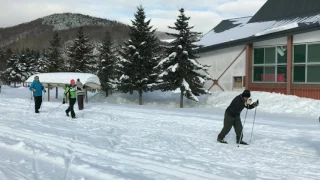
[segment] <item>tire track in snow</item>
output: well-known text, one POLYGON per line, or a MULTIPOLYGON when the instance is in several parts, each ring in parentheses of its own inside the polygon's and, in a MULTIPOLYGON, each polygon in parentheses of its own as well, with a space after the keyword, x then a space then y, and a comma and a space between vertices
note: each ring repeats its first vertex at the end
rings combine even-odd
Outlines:
POLYGON ((12 172, 12 174, 17 176, 20 177, 21 177, 26 180, 32 180, 30 179, 22 173, 21 173, 18 171, 8 166, 3 164, 2 162, 0 165, 0 169, 4 169, 2 170, 2 174, 9 180, 12 180, 12 175, 8 175, 10 174, 7 172, 4 171, 6 170, 10 170, 8 171, 12 172))
MULTIPOLYGON (((159 173, 165 173, 171 175, 178 175, 178 177, 182 178, 193 177, 190 179, 194 178, 201 179, 200 177, 190 175, 190 171, 191 169, 186 168, 182 168, 179 166, 164 166, 164 164, 158 163, 153 162, 155 161, 145 160, 140 157, 138 159, 137 157, 129 156, 118 153, 116 153, 108 152, 109 156, 104 155, 106 151, 96 148, 92 148, 96 150, 95 151, 91 150, 93 149, 87 146, 89 145, 84 144, 78 143, 74 145, 79 149, 85 150, 88 152, 80 151, 76 152, 87 156, 106 157, 104 158, 108 157, 111 158, 114 162, 118 162, 123 163, 127 165, 137 166, 151 171, 155 171, 159 173), (181 170, 179 169, 182 169, 180 173, 176 174, 181 170), (150 168, 146 168, 147 165, 150 168), (172 169, 176 169, 177 170, 172 170, 172 169)), ((57 144, 65 144, 73 142, 71 141, 73 140, 65 139, 61 139, 64 141, 56 142, 55 142, 54 146, 57 146, 57 144)), ((211 165, 215 165, 224 166, 230 168, 230 166, 230 165, 221 163, 210 163, 211 165)), ((48 137, 50 138, 45 138, 42 140, 49 142, 51 142, 47 140, 54 140, 57 138, 53 137, 48 137)), ((264 170, 263 171, 265 172, 272 173, 272 171, 264 170)), ((24 133, 24 137, 28 137, 29 136, 24 133)), ((204 176, 204 178, 212 178, 214 177, 210 177, 204 176)), ((199 174, 199 172, 194 172, 194 174, 199 174)), ((232 167, 236 168, 239 166, 231 166, 232 167)), ((43 136, 39 136, 38 138, 43 138, 43 136)), ((242 169, 246 169, 245 167, 242 169)), ((10 132, 10 130, 7 131, 10 132)), ((68 146, 63 146, 66 147, 68 146)))
MULTIPOLYGON (((218 176, 217 176, 204 172, 193 169, 181 167, 180 166, 163 164, 152 160, 144 159, 140 157, 135 157, 119 153, 110 152, 96 147, 91 147, 88 145, 83 143, 77 142, 73 147, 78 150, 74 152, 78 153, 76 154, 81 154, 85 156, 95 156, 98 158, 112 159, 115 162, 119 162, 128 166, 135 166, 143 169, 157 172, 162 174, 166 174, 184 179, 195 179, 199 180, 214 179, 230 179, 218 176)), ((41 144, 49 144, 54 147, 59 147, 64 149, 68 149, 68 143, 72 143, 68 138, 68 140, 61 138, 47 137, 42 135, 34 134, 29 132, 25 132, 19 131, 19 133, 12 133, 16 130, 0 126, 0 132, 2 133, 15 135, 30 141, 34 141, 41 144)))
MULTIPOLYGON (((151 115, 159 117, 160 123, 163 122, 176 122, 181 120, 183 122, 178 122, 184 124, 187 128, 186 124, 191 123, 191 119, 195 119, 194 117, 182 118, 181 115, 176 117, 177 116, 173 117, 175 118, 173 121, 171 116, 166 114, 164 117, 162 113, 157 113, 150 115, 150 111, 146 110, 140 111, 144 113, 136 113, 132 111, 128 111, 128 115, 124 116, 123 115, 124 119, 120 118, 123 122, 122 123, 133 126, 132 129, 136 129, 135 130, 134 135, 140 135, 139 132, 141 130, 156 130, 155 134, 158 134, 158 130, 160 129, 150 129, 153 125, 157 125, 155 121, 158 121, 151 117, 153 116, 151 115), (136 116, 136 114, 138 118, 133 120, 132 122, 128 123, 127 118, 133 118, 129 116, 136 116), (149 119, 147 118, 152 118, 152 120, 149 124, 145 119, 149 119), (140 127, 134 126, 142 120, 140 127), (185 119, 189 119, 187 120, 185 122, 185 119)), ((85 149, 83 150, 78 150, 77 154, 82 155, 84 156, 80 157, 82 156, 78 156, 83 159, 83 158, 91 156, 91 157, 96 158, 103 158, 107 159, 107 161, 111 160, 115 162, 116 163, 126 165, 129 167, 134 165, 127 165, 129 164, 135 164, 137 160, 141 165, 145 165, 149 163, 150 162, 139 162, 144 159, 143 158, 134 156, 128 156, 128 154, 125 148, 123 153, 117 153, 113 154, 108 151, 103 150, 103 148, 95 147, 91 147, 88 140, 88 143, 79 142, 78 141, 76 146, 79 147, 85 147, 85 149), (125 157, 124 157, 120 155, 125 155, 125 157), (131 158, 137 158, 135 159, 130 160, 132 159, 131 158), (125 162, 128 161, 130 162, 125 162)), ((29 130, 29 134, 27 138, 24 137, 25 133, 22 129, 22 134, 18 134, 20 135, 19 139, 23 141, 24 140, 29 141, 27 142, 32 142, 31 146, 35 143, 41 143, 44 147, 47 145, 52 146, 51 150, 55 152, 56 152, 55 155, 62 156, 61 152, 58 150, 62 149, 66 148, 65 147, 66 146, 59 146, 57 144, 70 142, 70 139, 63 137, 53 136, 46 134, 42 134, 42 136, 39 135, 36 139, 32 140, 32 134, 38 133, 40 132, 30 132, 29 130), (58 142, 56 143, 49 142, 51 141, 56 141, 58 142), (43 141, 39 139, 44 137, 43 141), (45 141, 47 140, 51 140, 47 143, 45 141)), ((239 158, 235 155, 228 158, 217 159, 218 163, 213 162, 211 164, 213 169, 220 166, 224 167, 226 169, 236 169, 237 176, 240 178, 243 177, 241 173, 245 173, 247 168, 251 166, 246 163, 239 163, 241 164, 236 163, 231 166, 227 163, 226 162, 225 166, 218 162, 222 161, 220 160, 226 161, 230 160, 232 158, 239 158)), ((271 166, 268 167, 270 167, 274 165, 279 165, 280 162, 277 162, 277 160, 271 159, 265 159, 272 156, 268 156, 268 154, 272 153, 272 150, 265 147, 264 147, 257 148, 262 151, 261 153, 262 157, 264 157, 265 164, 261 164, 266 168, 266 164, 271 166)), ((106 126, 111 125, 117 127, 121 127, 119 124, 113 123, 103 123, 103 122, 100 116, 99 118, 92 118, 91 122, 92 121, 99 122, 100 124, 97 123, 96 126, 106 126)), ((260 178, 267 178, 271 176, 272 176, 273 172, 269 170, 269 168, 267 168, 267 169, 261 169, 262 173, 257 177, 260 178), (262 176, 265 174, 270 174, 267 176, 262 176)), ((237 150, 235 149, 237 148, 223 148, 224 146, 215 145, 215 144, 209 148, 213 150, 218 150, 218 148, 221 153, 222 152, 227 149, 237 150)), ((242 155, 252 155, 250 151, 255 149, 247 148, 244 147, 240 149, 242 155), (249 152, 250 153, 251 154, 245 154, 249 152), (243 152, 241 151, 244 150, 243 152)), ((179 136, 180 131, 176 130, 172 132, 174 133, 170 134, 170 130, 164 130, 166 131, 161 131, 161 135, 167 133, 170 135, 179 136), (172 134, 175 133, 177 134, 172 134)), ((196 133, 195 129, 191 129, 189 133, 185 133, 189 136, 196 136, 199 134, 197 133, 196 133)), ((124 110, 117 110, 115 111, 111 110, 110 113, 113 114, 122 114, 124 110)), ((95 115, 102 113, 102 111, 95 110, 91 112, 94 116, 95 115)), ((18 133, 21 133, 17 131, 12 134, 11 133, 12 138, 17 137, 18 133)), ((211 141, 207 137, 209 136, 200 136, 203 137, 206 142, 207 142, 211 141)), ((240 158, 240 160, 241 161, 247 161, 246 156, 244 156, 240 158)), ((297 174, 294 174, 294 170, 293 172, 287 175, 291 175, 289 176, 298 175, 296 178, 300 177, 297 172, 297 174)), ((148 161, 151 161, 150 165, 153 165, 152 162, 156 162, 158 161, 153 161, 146 158, 144 158, 148 161)), ((221 129, 220 124, 222 124, 222 120, 223 119, 219 120, 219 130, 221 129)), ((197 139, 192 139, 195 140, 201 141, 203 139, 198 137, 197 139)), ((177 168, 179 170, 180 166, 174 166, 174 164, 172 168, 177 168)), ((78 125, 82 125, 87 122, 83 119, 83 124, 79 123, 78 125)), ((208 120, 201 124, 203 125, 208 124, 208 120)), ((281 152, 280 156, 286 156, 286 154, 281 152)), ((129 129, 129 127, 123 125, 122 128, 126 128, 129 129)), ((166 164, 158 162, 160 165, 166 165, 166 164)), ((210 160, 216 160, 209 157, 207 158, 210 160)), ((299 163, 297 167, 297 168, 302 167, 299 163)), ((277 173, 277 177, 279 177, 281 173, 277 173)), ((214 126, 218 123, 216 123, 210 124, 214 126)), ((185 170, 188 170, 193 168, 185 168, 185 170)), ((186 174, 179 174, 180 177, 186 174)), ((138 107, 133 110, 138 111, 138 107)), ((188 126, 192 128, 192 123, 188 126)), ((33 120, 29 122, 38 122, 33 120)), ((112 117, 111 116, 111 121, 112 119, 117 120, 112 117)), ((15 116, 14 120, 18 120, 15 116)), ((149 154, 145 154, 147 158, 149 154)), ((101 164, 103 164, 103 160, 101 160, 101 164)), ((181 133, 182 138, 184 133, 183 133, 181 133)), ((70 149, 70 147, 66 147, 67 148, 65 149, 70 149)), ((285 177, 281 178, 278 179, 284 179, 285 177)), ((215 141, 214 137, 212 141, 215 141)), ((136 143, 134 140, 132 143, 136 143)), ((229 145, 233 146, 233 143, 229 145)), ((164 152, 162 149, 160 152, 164 152)), ((195 150, 194 153, 198 153, 195 150)), ((156 166, 152 168, 158 168, 156 166)), ((64 131, 63 128, 60 130, 64 131)), ((216 179, 221 179, 219 178, 213 178, 216 179)), ((301 161, 303 162, 301 163, 305 162, 307 161, 301 161)), ((73 166, 72 168, 77 168, 73 166)), ((142 173, 143 175, 143 169, 142 171, 141 169, 142 173)), ((187 153, 185 152, 180 152, 183 153, 187 153)), ((61 122, 63 121, 59 121, 59 123, 61 122)), ((196 123, 198 122, 200 121, 196 121, 196 123)), ((199 171, 197 172, 201 172, 203 171, 199 171)), ((306 175, 303 177, 307 177, 306 175)), ((178 177, 178 176, 174 176, 174 177, 178 177)), ((108 113, 103 112, 106 114, 108 113)), ((42 118, 44 117, 39 116, 42 118)), ((60 119, 60 116, 56 116, 59 117, 60 119)), ((181 128, 180 126, 177 127, 181 128)), ((165 111, 162 112, 165 113, 165 111)), ((76 132, 79 133, 79 131, 76 132)), ((212 143, 209 144, 212 145, 212 143)), ((201 163, 201 161, 198 162, 201 163)), ((151 170, 148 171, 152 171, 152 169, 151 170)), ((52 127, 55 128, 57 127, 52 127)), ((199 131, 202 132, 204 131, 199 131)), ((128 134, 131 135, 133 134, 128 134)), ((133 139, 128 139, 131 140, 133 139)), ((219 154, 222 155, 224 154, 219 154)), ((167 158, 169 157, 164 157, 167 158)), ((156 172, 158 171, 153 171, 156 172)))
MULTIPOLYGON (((106 122, 105 124, 110 125, 111 124, 117 126, 117 125, 117 124, 109 123, 106 122)), ((51 137, 53 139, 51 140, 56 140, 57 137, 53 137, 55 136, 51 137)), ((118 126, 126 127, 124 125, 118 125, 118 126)), ((149 128, 144 128, 146 130, 149 128)), ((180 134, 176 134, 174 135, 178 135, 180 134)), ((207 137, 206 140, 208 140, 207 137)), ((268 152, 270 151, 265 151, 268 152)), ((167 132, 166 130, 165 132, 167 132)), ((183 135, 182 133, 181 135, 183 135)), ((89 152, 88 154, 90 154, 89 152)), ((31 133, 32 133, 32 132, 31 131, 31 133)), ((199 137, 198 136, 198 138, 199 138, 199 137)), ((62 141, 62 143, 63 143, 63 142, 62 141)), ((300 155, 301 157, 301 154, 300 155)), ((140 156, 140 158, 141 158, 141 157, 140 156)))
POLYGON ((35 151, 37 150, 33 149, 33 170, 34 180, 38 180, 38 167, 37 156, 35 151))

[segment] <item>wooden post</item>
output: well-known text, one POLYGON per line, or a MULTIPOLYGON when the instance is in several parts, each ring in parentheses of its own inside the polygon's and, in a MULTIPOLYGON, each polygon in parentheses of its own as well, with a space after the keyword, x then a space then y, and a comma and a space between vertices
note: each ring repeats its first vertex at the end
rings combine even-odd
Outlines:
POLYGON ((56 87, 56 99, 58 99, 58 87, 56 87))
POLYGON ((252 59, 252 44, 248 44, 247 46, 246 44, 246 57, 245 74, 245 88, 248 89, 250 88, 251 80, 252 73, 251 69, 252 65, 251 67, 252 59))
POLYGON ((48 102, 50 102, 50 84, 48 84, 48 102))
POLYGON ((88 103, 88 93, 86 88, 85 92, 86 90, 86 96, 85 94, 86 98, 86 103, 88 103))
POLYGON ((293 36, 288 36, 287 43, 287 75, 286 90, 286 94, 289 95, 291 94, 292 75, 292 67, 293 61, 292 63, 293 51, 293 36))
POLYGON ((68 94, 66 95, 64 95, 65 91, 67 87, 65 84, 63 95, 63 98, 65 96, 65 100, 68 105, 68 99, 69 101, 68 94))

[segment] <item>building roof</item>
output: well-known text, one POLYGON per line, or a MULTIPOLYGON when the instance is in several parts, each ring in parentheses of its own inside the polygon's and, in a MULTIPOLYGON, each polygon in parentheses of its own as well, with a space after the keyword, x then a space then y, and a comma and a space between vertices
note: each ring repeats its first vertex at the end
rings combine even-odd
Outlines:
POLYGON ((56 73, 43 73, 35 74, 29 77, 26 82, 29 83, 33 82, 35 76, 39 76, 39 81, 47 88, 49 83, 51 88, 52 87, 66 87, 64 86, 70 84, 70 80, 73 79, 75 80, 80 79, 80 82, 84 85, 85 85, 91 89, 101 89, 101 86, 99 78, 95 75, 94 74, 86 73, 62 72, 60 72, 56 73))
MULTIPOLYGON (((276 6, 275 0, 268 0, 262 8, 252 17, 246 17, 224 20, 221 22, 214 28, 204 35, 198 43, 199 45, 203 45, 204 47, 200 49, 200 52, 204 52, 227 47, 259 41, 264 40, 307 32, 313 30, 320 29, 319 19, 320 21, 320 8, 315 14, 313 9, 309 8, 309 1, 303 6, 306 10, 300 10, 298 14, 293 13, 291 11, 296 9, 297 3, 291 7, 289 3, 286 11, 290 11, 292 13, 284 13, 281 15, 290 15, 290 17, 278 18, 282 13, 274 13, 277 15, 272 15, 274 12, 271 5, 276 6), (310 9, 310 12, 306 11, 310 9)), ((277 12, 282 7, 287 0, 278 0, 279 7, 273 9, 277 12)), ((312 1, 317 1, 320 5, 320 0, 309 0, 312 1)), ((297 0, 288 0, 296 3, 297 0)))
POLYGON ((251 17, 245 17, 243 18, 239 18, 224 20, 220 23, 214 28, 203 36, 199 42, 199 44, 203 45, 204 47, 209 46, 239 39, 250 36, 253 34, 249 32, 246 29, 251 27, 247 26, 245 26, 248 21, 249 21, 251 17))
POLYGON ((249 23, 256 22, 268 21, 277 20, 281 20, 285 18, 291 18, 289 19, 300 17, 308 16, 312 16, 320 13, 320 1, 318 0, 303 0, 305 1, 299 0, 268 0, 252 18, 249 22, 249 23))

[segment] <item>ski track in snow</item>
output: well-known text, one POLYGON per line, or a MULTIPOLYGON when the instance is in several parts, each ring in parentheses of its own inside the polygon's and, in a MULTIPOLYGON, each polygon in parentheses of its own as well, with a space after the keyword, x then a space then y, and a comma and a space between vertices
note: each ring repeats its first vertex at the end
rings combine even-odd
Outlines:
MULTIPOLYGON (((229 144, 220 144, 216 142, 216 138, 223 125, 223 110, 173 109, 162 109, 134 106, 91 103, 85 105, 85 110, 80 112, 76 110, 78 119, 74 120, 65 116, 64 111, 68 105, 63 105, 48 116, 46 115, 61 104, 52 102, 53 103, 43 102, 42 114, 34 114, 34 103, 29 108, 30 100, 17 98, 6 98, 0 95, 0 179, 7 180, 25 180, 57 179, 66 180, 93 179, 102 180, 132 179, 147 180, 151 179, 190 180, 225 179, 318 179, 320 175, 319 169, 320 159, 320 134, 318 122, 305 119, 305 123, 301 123, 301 119, 290 117, 284 119, 274 115, 257 113, 252 144, 248 146, 237 147, 233 128, 226 138, 229 144)), ((249 142, 251 133, 253 112, 251 110, 246 121, 244 133, 244 140, 249 142)))

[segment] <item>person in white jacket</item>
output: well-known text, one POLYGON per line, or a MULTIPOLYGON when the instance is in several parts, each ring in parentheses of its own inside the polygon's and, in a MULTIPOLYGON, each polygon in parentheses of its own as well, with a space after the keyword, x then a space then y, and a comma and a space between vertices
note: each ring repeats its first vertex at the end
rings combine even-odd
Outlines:
POLYGON ((84 87, 80 80, 81 79, 77 79, 76 85, 77 87, 77 94, 78 106, 79 110, 83 110, 84 108, 84 98, 85 94, 84 87))

